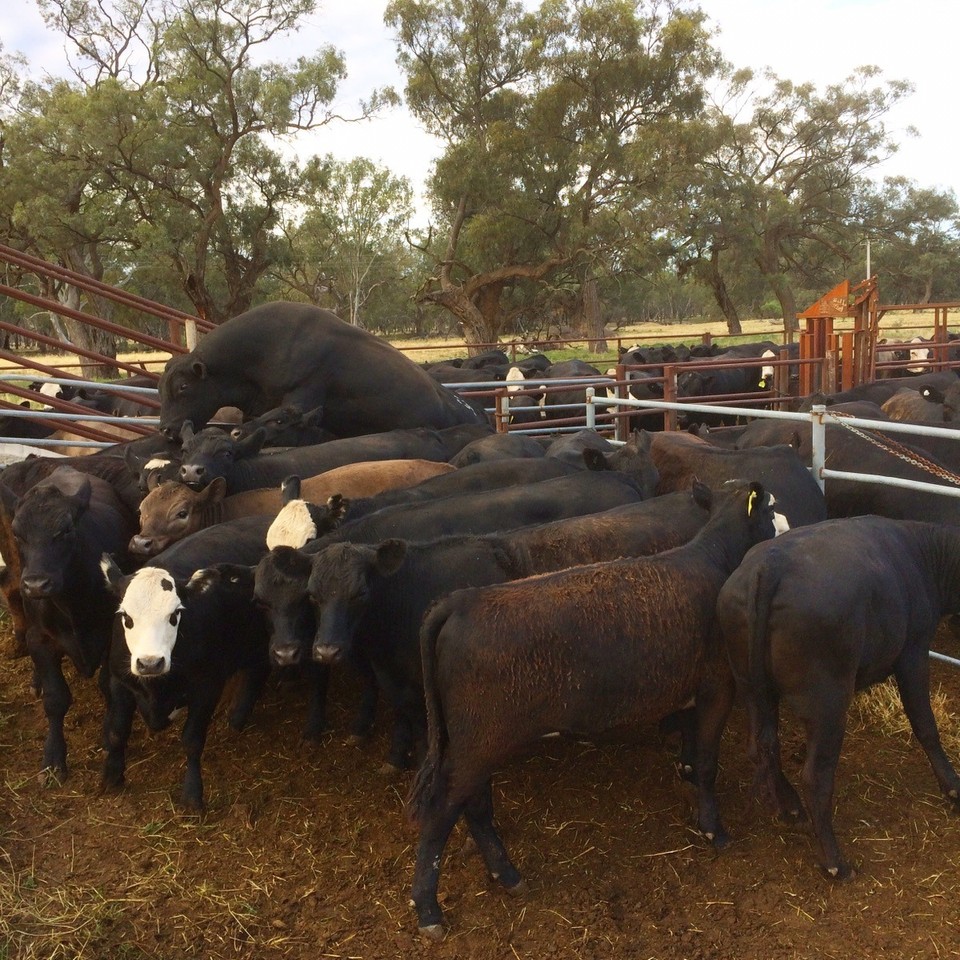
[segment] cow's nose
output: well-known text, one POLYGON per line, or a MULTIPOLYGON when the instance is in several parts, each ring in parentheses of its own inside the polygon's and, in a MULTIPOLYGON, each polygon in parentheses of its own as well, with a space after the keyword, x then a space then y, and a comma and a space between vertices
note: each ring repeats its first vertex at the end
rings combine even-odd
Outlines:
POLYGON ((31 599, 39 599, 50 596, 53 592, 53 585, 52 581, 48 576, 42 575, 34 575, 32 576, 26 576, 21 579, 21 590, 25 596, 31 599))
POLYGON ((198 483, 204 480, 206 472, 205 468, 201 465, 181 465, 179 473, 184 483, 198 483))
POLYGON ((154 554, 154 539, 136 535, 131 538, 128 548, 130 553, 140 556, 148 556, 154 554))
POLYGON ((300 648, 297 646, 284 646, 282 647, 273 647, 271 650, 271 657, 274 663, 278 666, 290 666, 299 663, 301 656, 300 648))
POLYGON ((140 676, 156 676, 165 672, 166 658, 162 656, 146 656, 135 658, 135 673, 140 676))
POLYGON ((343 656, 343 651, 341 647, 329 644, 315 644, 313 647, 313 660, 320 663, 329 664, 337 663, 343 656))

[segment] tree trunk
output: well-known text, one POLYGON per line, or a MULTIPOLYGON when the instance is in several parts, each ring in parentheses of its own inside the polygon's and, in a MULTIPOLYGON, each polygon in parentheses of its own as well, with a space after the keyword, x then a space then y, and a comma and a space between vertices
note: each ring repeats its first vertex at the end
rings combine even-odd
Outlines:
MULTIPOLYGON (((110 359, 116 359, 116 339, 113 335, 66 316, 61 318, 73 345, 82 349, 99 353, 110 359)), ((107 361, 102 362, 80 357, 82 375, 88 380, 116 378, 119 374, 118 368, 107 361)), ((79 290, 72 285, 65 285, 59 293, 60 302, 74 310, 79 310, 81 306, 79 290)))
POLYGON ((605 330, 601 310, 598 282, 592 268, 587 266, 581 292, 582 297, 585 334, 591 341, 589 348, 591 352, 599 354, 607 352, 608 346, 605 337, 605 330))
POLYGON ((706 278, 717 304, 726 320, 729 334, 738 335, 742 333, 741 323, 736 306, 729 294, 719 263, 720 249, 715 247, 711 249, 710 261, 706 273, 706 278))

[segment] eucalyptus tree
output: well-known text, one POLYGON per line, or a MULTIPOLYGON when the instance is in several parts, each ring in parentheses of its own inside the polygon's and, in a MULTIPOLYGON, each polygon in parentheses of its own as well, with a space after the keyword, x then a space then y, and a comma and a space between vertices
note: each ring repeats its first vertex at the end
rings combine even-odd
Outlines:
POLYGON ((445 307, 455 315, 468 341, 494 340, 507 319, 503 304, 517 286, 547 286, 553 272, 574 269, 579 277, 580 314, 592 332, 602 329, 595 277, 610 266, 611 254, 626 244, 644 243, 668 215, 659 201, 664 183, 677 168, 672 158, 690 147, 682 145, 684 122, 701 108, 703 81, 718 64, 699 12, 683 4, 616 0, 546 0, 535 11, 514 0, 393 1, 387 8, 386 20, 397 32, 398 60, 407 77, 406 96, 411 110, 445 145, 430 183, 440 238, 436 243, 437 270, 422 286, 420 300, 445 307))
MULTIPOLYGON (((66 37, 73 79, 32 82, 25 91, 21 130, 24 165, 45 154, 52 176, 32 200, 55 207, 70 181, 80 204, 65 229, 96 241, 86 252, 126 267, 143 256, 158 260, 177 280, 188 301, 199 314, 217 322, 249 307, 258 295, 258 283, 284 247, 276 231, 285 210, 300 200, 300 166, 282 155, 280 146, 294 135, 329 124, 338 117, 332 103, 346 70, 342 54, 326 43, 293 60, 267 60, 315 9, 314 0, 184 0, 172 5, 161 0, 41 0, 47 23, 66 37), (101 216, 113 229, 108 238, 98 234, 101 216), (63 172, 62 189, 57 192, 57 170, 63 172)), ((390 91, 379 91, 357 107, 357 117, 366 116, 394 98, 390 91)), ((45 244, 48 255, 66 259, 63 246, 52 239, 45 244)))
POLYGON ((367 305, 378 288, 400 282, 406 259, 404 238, 413 212, 413 194, 409 181, 361 156, 346 162, 315 159, 302 182, 303 215, 284 229, 290 247, 285 261, 277 264, 277 279, 314 302, 330 307, 352 325, 363 325, 367 305))
POLYGON ((733 75, 726 100, 707 114, 716 126, 719 137, 702 164, 691 195, 689 244, 685 252, 698 261, 731 325, 737 321, 726 292, 731 274, 743 272, 746 262, 752 264, 779 302, 786 326, 796 329, 796 282, 805 275, 810 277, 810 264, 826 258, 835 265, 849 264, 863 238, 858 226, 857 197, 869 188, 869 178, 897 146, 884 121, 891 108, 912 90, 904 81, 882 81, 876 67, 860 67, 842 83, 829 85, 821 92, 812 83, 796 84, 767 72, 758 86, 748 70, 733 75))

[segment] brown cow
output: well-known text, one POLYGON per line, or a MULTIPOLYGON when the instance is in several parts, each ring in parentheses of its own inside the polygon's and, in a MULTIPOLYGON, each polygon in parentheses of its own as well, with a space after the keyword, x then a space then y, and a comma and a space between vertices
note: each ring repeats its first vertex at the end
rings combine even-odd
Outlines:
MULTIPOLYGON (((277 514, 282 505, 281 488, 249 490, 225 498, 226 482, 220 477, 200 492, 177 482, 163 483, 148 494, 140 505, 140 532, 131 539, 129 552, 143 556, 153 556, 183 537, 215 523, 244 516, 277 514)), ((454 467, 447 463, 414 459, 361 462, 338 467, 301 481, 302 499, 321 504, 337 493, 349 498, 367 497, 386 490, 411 486, 431 477, 453 471, 454 467)))
POLYGON ((457 590, 438 602, 424 618, 420 636, 429 750, 410 793, 407 811, 421 827, 412 893, 421 932, 430 937, 442 936, 442 913, 437 897, 440 862, 450 831, 462 814, 491 874, 509 892, 523 887, 520 878, 493 823, 492 774, 547 735, 558 732, 591 739, 613 729, 661 719, 695 699, 697 713, 696 758, 700 829, 719 847, 728 841, 717 810, 714 788, 720 732, 733 695, 733 680, 722 658, 715 626, 716 595, 751 545, 774 535, 776 523, 770 497, 757 482, 733 484, 714 496, 709 522, 689 543, 655 556, 598 563, 494 586, 457 590))

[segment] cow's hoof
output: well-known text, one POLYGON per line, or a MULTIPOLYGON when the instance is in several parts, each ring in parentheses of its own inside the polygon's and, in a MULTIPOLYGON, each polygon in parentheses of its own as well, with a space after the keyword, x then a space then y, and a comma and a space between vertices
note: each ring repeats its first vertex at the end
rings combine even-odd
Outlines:
POLYGON ((419 926, 419 932, 422 937, 429 942, 436 943, 442 942, 445 938, 446 934, 446 927, 441 923, 419 926))
POLYGON ((714 850, 721 851, 730 845, 731 841, 730 835, 722 828, 716 831, 705 831, 704 835, 710 842, 714 850))
POLYGON ((125 785, 125 780, 122 776, 118 778, 102 779, 100 786, 100 795, 114 795, 120 793, 123 789, 125 785))
POLYGON ((468 835, 465 840, 459 852, 460 859, 465 860, 478 853, 479 848, 475 840, 472 835, 468 835))
POLYGON ((66 767, 55 765, 46 765, 38 772, 38 780, 42 786, 49 787, 62 785, 66 780, 68 775, 66 767))
POLYGON ((517 898, 523 897, 527 895, 529 891, 528 883, 522 878, 512 886, 504 888, 506 893, 512 897, 517 898))
POLYGON ((856 870, 849 864, 845 863, 841 863, 830 866, 820 866, 826 878, 834 882, 842 882, 851 880, 856 877, 856 870))
POLYGON ((696 786, 698 783, 698 777, 693 766, 686 763, 677 763, 676 766, 677 773, 680 779, 696 786))

